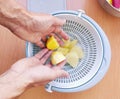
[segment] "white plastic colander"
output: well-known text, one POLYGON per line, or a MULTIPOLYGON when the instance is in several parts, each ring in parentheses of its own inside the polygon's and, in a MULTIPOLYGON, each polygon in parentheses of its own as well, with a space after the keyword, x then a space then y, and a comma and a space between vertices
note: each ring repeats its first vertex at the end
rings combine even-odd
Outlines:
MULTIPOLYGON (((50 92, 54 91, 63 92, 73 92, 82 91, 87 89, 90 88, 96 84, 103 78, 109 67, 111 56, 111 51, 108 39, 103 31, 94 20, 87 16, 84 12, 85 11, 61 11, 59 12, 53 14, 53 15, 60 18, 65 19, 66 19, 66 24, 62 27, 65 32, 70 36, 70 39, 77 39, 78 41, 78 46, 80 46, 83 50, 84 54, 84 58, 82 58, 79 62, 78 66, 75 68, 70 67, 68 64, 65 65, 63 69, 64 69, 71 75, 67 78, 59 78, 53 81, 46 85, 46 90, 50 92)), ((27 56, 28 57, 32 56, 35 54, 40 50, 40 48, 33 44, 29 42, 28 41, 26 50, 27 56)))

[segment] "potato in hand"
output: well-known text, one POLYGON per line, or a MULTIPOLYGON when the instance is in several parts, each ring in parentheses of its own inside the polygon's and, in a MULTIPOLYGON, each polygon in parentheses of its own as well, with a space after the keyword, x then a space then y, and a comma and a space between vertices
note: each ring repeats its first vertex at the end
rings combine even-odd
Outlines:
POLYGON ((55 38, 53 37, 55 36, 51 36, 47 41, 46 45, 48 49, 53 50, 53 52, 51 56, 51 62, 53 65, 57 65, 58 64, 66 59, 67 63, 70 64, 71 67, 75 68, 78 64, 80 59, 82 59, 84 56, 83 50, 77 45, 78 41, 76 40, 70 40, 70 39, 66 41, 64 39, 63 41, 64 43, 61 47, 55 38))
POLYGON ((51 56, 51 63, 54 65, 56 65, 65 60, 66 58, 62 53, 58 51, 54 51, 51 56))
POLYGON ((59 43, 57 41, 54 37, 55 36, 51 36, 47 41, 46 46, 48 49, 53 50, 57 49, 59 47, 59 43))

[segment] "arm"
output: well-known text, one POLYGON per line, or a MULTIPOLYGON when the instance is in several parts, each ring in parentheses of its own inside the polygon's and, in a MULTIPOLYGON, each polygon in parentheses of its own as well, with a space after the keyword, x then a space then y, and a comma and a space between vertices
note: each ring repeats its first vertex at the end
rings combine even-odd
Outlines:
POLYGON ((8 70, 8 71, 4 73, 4 74, 0 76, 0 99, 12 99, 17 96, 21 94, 27 87, 30 83, 31 84, 30 80, 28 79, 26 75, 22 74, 24 75, 19 75, 15 72, 11 70, 8 70))
POLYGON ((30 58, 25 58, 20 60, 14 64, 12 66, 7 72, 0 76, 0 99, 10 99, 20 95, 21 94, 28 88, 33 87, 31 86, 36 86, 45 85, 49 82, 59 77, 67 77, 68 75, 69 74, 65 71, 60 69, 65 65, 66 62, 65 61, 56 66, 52 67, 52 65, 50 64, 45 64, 48 59, 50 56, 52 52, 53 51, 48 51, 48 49, 44 49, 34 56, 30 58), (43 65, 44 64, 46 65, 43 65))
POLYGON ((6 27, 12 31, 14 31, 15 28, 16 30, 17 25, 22 26, 23 26, 26 27, 24 26, 28 23, 27 22, 31 20, 31 17, 29 12, 27 11, 21 6, 15 1, 17 0, 0 0, 0 24, 6 27))
POLYGON ((22 39, 25 40, 29 41, 36 44, 41 47, 44 47, 44 45, 42 41, 46 42, 46 36, 50 36, 54 34, 59 37, 61 36, 62 38, 67 40, 68 39, 68 35, 61 29, 61 27, 65 22, 65 20, 60 19, 49 14, 38 14, 29 12, 26 10, 15 1, 17 0, 0 0, 0 24, 6 27, 16 35, 22 39), (7 1, 7 5, 6 3, 7 1))

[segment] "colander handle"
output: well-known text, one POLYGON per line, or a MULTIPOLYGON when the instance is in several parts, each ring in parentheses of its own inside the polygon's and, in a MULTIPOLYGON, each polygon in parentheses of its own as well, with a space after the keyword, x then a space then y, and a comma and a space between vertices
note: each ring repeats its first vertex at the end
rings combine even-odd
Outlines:
POLYGON ((50 93, 54 92, 52 91, 52 87, 51 84, 49 84, 45 86, 45 90, 50 93))
POLYGON ((78 15, 76 16, 81 17, 83 13, 84 15, 85 13, 85 11, 80 9, 78 9, 78 15))
POLYGON ((55 16, 59 14, 59 15, 62 14, 68 14, 75 15, 81 18, 82 18, 82 15, 85 14, 85 11, 81 9, 76 10, 78 11, 66 10, 64 10, 51 13, 51 14, 55 16))

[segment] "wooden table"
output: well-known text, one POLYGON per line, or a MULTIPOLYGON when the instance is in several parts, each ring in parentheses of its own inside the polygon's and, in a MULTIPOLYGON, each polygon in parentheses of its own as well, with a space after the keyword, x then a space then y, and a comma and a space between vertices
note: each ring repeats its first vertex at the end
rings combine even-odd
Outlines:
MULTIPOLYGON (((109 41, 110 41, 112 53, 112 57, 110 67, 107 73, 100 83, 99 83, 95 86, 87 91, 74 93, 61 93, 55 92, 51 94, 45 91, 43 85, 42 87, 38 87, 27 90, 26 92, 19 97, 19 99, 107 99, 120 99, 120 56, 120 45, 119 47, 120 41, 120 18, 117 18, 110 15, 103 10, 98 3, 97 0, 74 0, 74 4, 73 5, 73 0, 67 0, 67 9, 76 10, 80 8, 84 9, 86 11, 87 15, 93 18, 103 29, 108 37, 109 41)), ((20 39, 15 36, 9 31, 5 28, 1 26, 0 27, 0 42, 1 40, 0 47, 0 73, 2 73, 8 69, 13 63, 22 58, 25 57, 25 41, 20 40, 20 39)), ((23 1, 25 0, 21 0, 23 1)))

